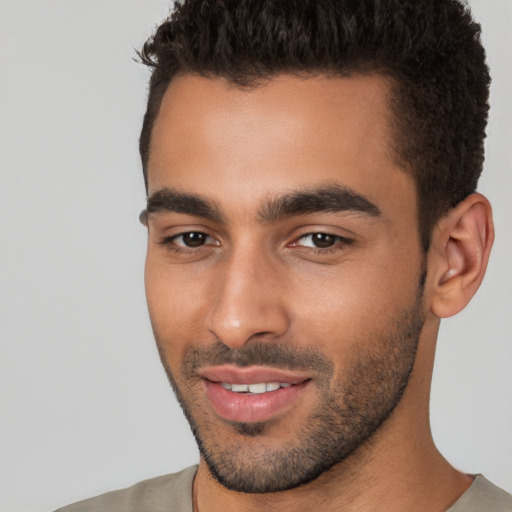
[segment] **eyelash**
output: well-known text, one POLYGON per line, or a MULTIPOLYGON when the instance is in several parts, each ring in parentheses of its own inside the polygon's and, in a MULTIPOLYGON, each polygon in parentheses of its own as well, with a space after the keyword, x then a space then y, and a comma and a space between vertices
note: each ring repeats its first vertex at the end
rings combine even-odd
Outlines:
MULTIPOLYGON (((354 240, 349 238, 322 231, 316 231, 303 234, 290 244, 291 247, 295 247, 302 248, 310 252, 321 255, 325 255, 334 253, 354 245, 354 240), (325 247, 319 247, 300 245, 300 241, 312 236, 318 236, 331 237, 334 239, 332 245, 325 247)), ((207 238, 213 238, 207 233, 200 231, 187 231, 162 239, 159 244, 176 253, 181 254, 187 254, 196 253, 211 246, 211 244, 204 243, 194 247, 193 246, 179 245, 176 242, 177 239, 182 238, 188 235, 194 235, 207 238)), ((217 243, 214 245, 220 245, 217 243)))
POLYGON ((330 254, 342 250, 346 247, 350 247, 354 245, 354 241, 355 240, 338 235, 332 233, 320 231, 316 231, 314 232, 306 233, 302 235, 294 242, 290 245, 297 247, 305 247, 308 251, 312 251, 318 254, 330 254), (305 246, 299 245, 299 241, 303 240, 308 237, 318 236, 319 235, 328 237, 332 237, 334 239, 333 244, 327 247, 321 247, 305 246))
POLYGON ((168 237, 163 238, 159 243, 169 249, 177 253, 187 253, 196 252, 202 249, 204 250, 207 246, 206 244, 202 244, 196 247, 188 246, 184 245, 178 245, 176 242, 177 239, 185 237, 187 235, 199 235, 207 238, 214 238, 204 232, 198 231, 187 231, 168 237))

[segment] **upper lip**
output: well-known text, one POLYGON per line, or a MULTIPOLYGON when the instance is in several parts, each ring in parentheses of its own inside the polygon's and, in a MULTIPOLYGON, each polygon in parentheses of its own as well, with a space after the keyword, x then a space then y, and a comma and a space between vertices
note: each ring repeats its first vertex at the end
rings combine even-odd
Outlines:
POLYGON ((261 366, 240 367, 232 365, 222 365, 220 366, 211 366, 201 368, 198 372, 199 376, 213 382, 219 382, 241 384, 250 384, 274 382, 296 384, 309 380, 311 377, 304 372, 261 366))

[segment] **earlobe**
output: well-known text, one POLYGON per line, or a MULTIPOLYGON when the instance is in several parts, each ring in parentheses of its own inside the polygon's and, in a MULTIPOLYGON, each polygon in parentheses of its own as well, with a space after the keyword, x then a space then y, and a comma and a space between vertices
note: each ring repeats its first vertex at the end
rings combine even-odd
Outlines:
POLYGON ((431 311, 440 318, 454 315, 463 309, 469 302, 478 289, 485 273, 494 237, 494 231, 491 207, 488 200, 480 194, 475 193, 469 196, 450 211, 439 222, 432 236, 431 254, 429 256, 429 267, 432 271, 431 311))

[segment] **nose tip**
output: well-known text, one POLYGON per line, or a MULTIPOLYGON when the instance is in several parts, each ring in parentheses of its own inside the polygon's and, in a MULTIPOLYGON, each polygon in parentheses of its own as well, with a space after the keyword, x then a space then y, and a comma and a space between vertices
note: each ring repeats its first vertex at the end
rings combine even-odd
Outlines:
POLYGON ((275 318, 272 319, 266 315, 262 315, 262 321, 258 322, 253 313, 242 316, 237 314, 237 318, 225 316, 219 318, 210 329, 214 336, 224 344, 233 349, 241 348, 252 339, 276 338, 282 335, 286 329, 285 322, 277 322, 275 318))
POLYGON ((254 337, 274 339, 283 335, 289 327, 289 320, 284 303, 282 290, 278 290, 279 283, 272 269, 265 267, 261 259, 253 264, 245 259, 241 264, 229 266, 218 284, 208 319, 208 327, 218 340, 233 349, 240 348, 254 337))

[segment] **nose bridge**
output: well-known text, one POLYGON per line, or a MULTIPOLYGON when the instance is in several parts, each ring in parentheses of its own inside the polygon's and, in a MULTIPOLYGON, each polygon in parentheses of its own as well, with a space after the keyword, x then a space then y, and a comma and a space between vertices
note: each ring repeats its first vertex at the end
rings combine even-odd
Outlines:
POLYGON ((288 320, 283 301, 279 291, 277 261, 269 255, 265 254, 257 244, 251 244, 247 243, 233 248, 222 263, 222 269, 217 277, 215 295, 209 316, 209 328, 219 340, 232 348, 239 348, 254 336, 264 334, 270 337, 280 336, 285 332, 288 326, 288 320))

